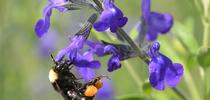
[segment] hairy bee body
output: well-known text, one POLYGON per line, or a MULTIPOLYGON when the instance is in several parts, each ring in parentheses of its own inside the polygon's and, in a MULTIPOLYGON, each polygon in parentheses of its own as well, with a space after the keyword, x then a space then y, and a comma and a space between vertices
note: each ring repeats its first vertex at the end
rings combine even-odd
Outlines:
POLYGON ((99 88, 102 88, 98 85, 102 86, 102 84, 100 81, 101 78, 98 77, 94 79, 89 82, 85 83, 80 82, 71 71, 72 67, 73 67, 72 63, 68 60, 61 60, 63 61, 55 62, 55 66, 51 69, 50 68, 49 75, 49 79, 52 85, 56 91, 62 95, 65 100, 93 100, 93 99, 99 88))

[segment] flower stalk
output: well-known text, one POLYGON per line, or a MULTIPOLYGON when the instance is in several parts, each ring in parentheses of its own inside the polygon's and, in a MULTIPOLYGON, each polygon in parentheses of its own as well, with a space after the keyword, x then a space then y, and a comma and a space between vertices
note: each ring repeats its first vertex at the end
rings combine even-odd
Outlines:
POLYGON ((118 28, 117 32, 121 34, 118 34, 125 39, 129 44, 136 52, 141 59, 146 63, 149 64, 149 60, 146 56, 144 52, 141 50, 140 49, 131 38, 129 35, 128 37, 128 35, 122 28, 118 28))
POLYGON ((203 24, 204 29, 203 32, 204 32, 203 35, 203 46, 204 48, 208 48, 208 47, 209 43, 208 45, 209 41, 209 33, 210 29, 209 31, 210 25, 210 24, 206 18, 206 21, 204 17, 203 24))
POLYGON ((202 46, 205 48, 208 48, 209 38, 209 36, 210 32, 209 34, 210 28, 209 30, 210 26, 210 21, 209 10, 210 0, 202 0, 203 8, 203 10, 204 14, 202 18, 203 28, 204 29, 203 32, 203 42, 202 46))

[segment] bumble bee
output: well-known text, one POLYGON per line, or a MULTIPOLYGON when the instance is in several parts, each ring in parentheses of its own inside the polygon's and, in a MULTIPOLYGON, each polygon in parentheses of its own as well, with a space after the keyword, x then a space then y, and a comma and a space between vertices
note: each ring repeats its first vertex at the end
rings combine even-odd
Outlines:
POLYGON ((96 94, 98 90, 99 89, 101 88, 103 84, 101 81, 101 78, 104 76, 99 76, 92 80, 86 83, 79 82, 75 75, 71 72, 73 65, 69 60, 62 60, 58 62, 55 61, 52 55, 51 56, 52 60, 54 61, 55 65, 51 70, 50 68, 49 75, 49 80, 56 91, 62 95, 65 100, 93 100, 93 99, 96 94))

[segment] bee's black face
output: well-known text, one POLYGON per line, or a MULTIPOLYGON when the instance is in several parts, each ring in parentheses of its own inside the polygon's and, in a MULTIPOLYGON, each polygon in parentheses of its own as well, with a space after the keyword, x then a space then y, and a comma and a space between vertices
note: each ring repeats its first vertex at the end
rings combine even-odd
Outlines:
POLYGON ((58 72, 62 72, 64 70, 71 70, 71 65, 72 63, 68 60, 62 60, 64 61, 56 62, 55 68, 58 72))

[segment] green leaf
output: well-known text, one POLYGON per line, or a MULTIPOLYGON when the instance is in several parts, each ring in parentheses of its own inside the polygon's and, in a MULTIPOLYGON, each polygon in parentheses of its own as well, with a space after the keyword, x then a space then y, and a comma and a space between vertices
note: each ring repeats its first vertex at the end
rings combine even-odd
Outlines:
POLYGON ((199 51, 198 55, 197 56, 197 60, 200 65, 205 68, 209 67, 210 65, 210 48, 201 48, 199 51))

